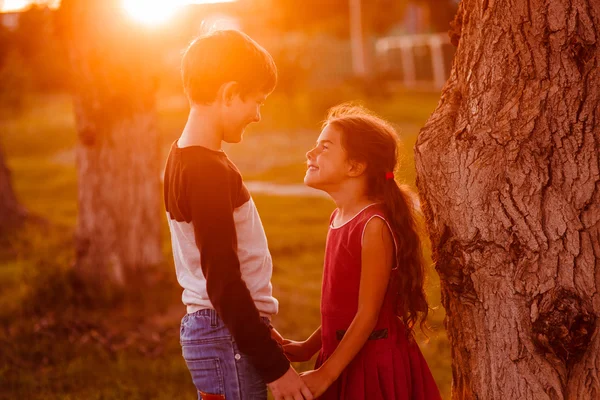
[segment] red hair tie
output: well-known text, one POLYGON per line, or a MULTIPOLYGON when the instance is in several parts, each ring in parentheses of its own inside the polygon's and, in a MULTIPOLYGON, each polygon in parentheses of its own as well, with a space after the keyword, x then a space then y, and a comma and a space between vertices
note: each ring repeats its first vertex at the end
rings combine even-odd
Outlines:
POLYGON ((394 175, 393 172, 387 172, 385 176, 386 180, 394 179, 394 175))

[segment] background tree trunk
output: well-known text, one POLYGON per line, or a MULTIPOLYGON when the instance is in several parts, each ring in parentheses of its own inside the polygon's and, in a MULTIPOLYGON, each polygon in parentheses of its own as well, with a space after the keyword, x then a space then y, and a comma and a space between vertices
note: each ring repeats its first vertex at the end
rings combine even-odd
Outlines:
MULTIPOLYGON (((23 222, 27 214, 25 209, 18 203, 12 184, 11 175, 6 163, 2 149, 0 149, 0 233, 8 232, 23 222)), ((0 70, 4 67, 11 48, 11 36, 8 30, 4 26, 0 26, 0 70)), ((0 107, 10 109, 14 100, 9 96, 7 97, 11 100, 0 99, 0 107), (10 104, 4 104, 5 102, 10 104)), ((0 84, 0 90, 7 90, 4 86, 0 84)), ((0 125, 2 117, 0 114, 0 125)), ((9 86, 8 90, 12 89, 9 86)))
POLYGON ((61 31, 67 46, 72 72, 72 86, 79 139, 77 150, 79 216, 76 239, 78 272, 85 280, 94 284, 123 284, 130 279, 142 279, 144 267, 161 262, 160 223, 161 196, 159 175, 161 165, 155 104, 156 85, 155 66, 160 64, 160 60, 152 51, 152 39, 147 31, 133 25, 125 18, 120 2, 113 0, 62 0, 60 14, 61 31))
POLYGON ((18 202, 11 183, 11 175, 4 158, 3 152, 0 149, 0 233, 6 233, 23 222, 26 216, 26 211, 18 202))
POLYGON ((447 311, 446 326, 453 352, 453 399, 600 399, 600 341, 596 318, 600 311, 600 184, 599 167, 600 133, 600 2, 588 0, 531 0, 525 1, 461 0, 451 35, 458 47, 451 76, 443 90, 440 103, 419 136, 415 148, 418 185, 432 243, 434 260, 441 279, 443 303, 447 311))

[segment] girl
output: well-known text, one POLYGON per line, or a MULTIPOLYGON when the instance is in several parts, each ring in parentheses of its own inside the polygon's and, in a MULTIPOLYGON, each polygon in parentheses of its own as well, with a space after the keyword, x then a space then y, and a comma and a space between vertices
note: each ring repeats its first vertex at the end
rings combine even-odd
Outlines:
POLYGON ((320 349, 315 370, 303 373, 303 378, 314 396, 324 400, 406 400, 411 399, 428 400, 441 398, 431 373, 412 335, 415 324, 420 318, 422 327, 429 310, 424 291, 424 267, 411 196, 395 182, 393 173, 397 162, 397 136, 391 125, 359 106, 341 105, 330 111, 315 148, 306 153, 308 167, 304 181, 306 185, 328 192, 338 207, 331 216, 325 255, 321 307, 321 326, 304 342, 285 341, 284 349, 290 361, 307 361, 320 349))

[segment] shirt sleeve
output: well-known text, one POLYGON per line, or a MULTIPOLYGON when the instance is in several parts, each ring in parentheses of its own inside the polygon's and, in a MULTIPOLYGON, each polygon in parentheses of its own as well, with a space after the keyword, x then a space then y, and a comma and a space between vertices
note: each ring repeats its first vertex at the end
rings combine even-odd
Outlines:
POLYGON ((218 165, 213 168, 194 168, 187 171, 186 193, 190 201, 189 205, 196 243, 201 255, 201 268, 206 280, 208 296, 215 309, 231 333, 241 352, 247 355, 267 384, 278 379, 288 370, 290 364, 278 343, 270 337, 270 328, 261 321, 260 314, 242 277, 237 252, 237 238, 233 212, 235 208, 234 201, 242 183, 241 176, 226 166, 218 165))

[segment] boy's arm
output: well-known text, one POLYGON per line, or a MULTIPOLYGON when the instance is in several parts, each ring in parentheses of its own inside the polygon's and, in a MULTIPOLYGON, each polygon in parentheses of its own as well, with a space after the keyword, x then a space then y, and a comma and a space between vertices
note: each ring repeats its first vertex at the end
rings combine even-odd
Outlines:
POLYGON ((269 327, 261 321, 260 316, 249 291, 242 277, 237 252, 237 238, 233 212, 235 207, 232 203, 232 191, 236 193, 241 182, 227 168, 210 168, 210 172, 203 168, 194 168, 187 185, 187 189, 196 243, 200 252, 202 271, 206 279, 208 297, 221 318, 231 333, 241 352, 249 356, 252 362, 267 383, 278 379, 286 373, 290 365, 282 350, 271 336, 269 327))

